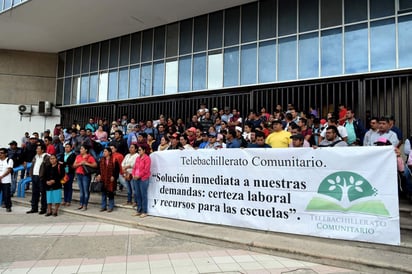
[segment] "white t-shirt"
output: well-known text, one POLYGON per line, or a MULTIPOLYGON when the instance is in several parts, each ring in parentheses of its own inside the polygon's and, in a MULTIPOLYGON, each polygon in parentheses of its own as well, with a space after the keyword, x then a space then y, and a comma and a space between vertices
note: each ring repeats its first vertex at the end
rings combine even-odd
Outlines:
MULTIPOLYGON (((3 159, 5 160, 0 160, 0 175, 1 175, 5 174, 8 168, 13 168, 13 160, 11 159, 10 158, 7 163, 7 160, 8 158, 3 159)), ((1 181, 4 185, 5 184, 11 183, 11 174, 9 173, 8 175, 1 179, 1 181)))

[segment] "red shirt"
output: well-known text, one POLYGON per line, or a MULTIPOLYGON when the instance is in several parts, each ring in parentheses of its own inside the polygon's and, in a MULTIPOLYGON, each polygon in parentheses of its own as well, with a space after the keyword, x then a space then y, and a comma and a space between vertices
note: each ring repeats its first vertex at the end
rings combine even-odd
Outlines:
MULTIPOLYGON (((96 162, 94 158, 89 154, 87 154, 84 158, 83 155, 77 155, 75 159, 75 163, 80 163, 84 160, 89 163, 91 163, 91 164, 96 162)), ((84 169, 83 169, 82 165, 81 165, 77 167, 75 171, 78 175, 79 174, 85 175, 84 169)))
POLYGON ((148 155, 144 154, 143 157, 138 156, 136 159, 136 161, 132 171, 132 175, 140 177, 141 180, 146 180, 150 178, 151 172, 150 173, 151 165, 151 159, 148 155))

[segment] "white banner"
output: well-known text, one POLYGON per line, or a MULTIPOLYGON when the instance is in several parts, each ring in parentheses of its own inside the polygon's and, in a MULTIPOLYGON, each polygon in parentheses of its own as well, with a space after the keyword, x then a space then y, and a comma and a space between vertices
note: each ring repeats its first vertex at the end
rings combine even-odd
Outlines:
POLYGON ((149 202, 149 212, 152 215, 215 224, 220 224, 257 229, 323 237, 400 245, 400 236, 396 165, 396 158, 393 148, 389 147, 351 147, 284 149, 239 149, 163 151, 152 154, 152 175, 148 192, 149 202))

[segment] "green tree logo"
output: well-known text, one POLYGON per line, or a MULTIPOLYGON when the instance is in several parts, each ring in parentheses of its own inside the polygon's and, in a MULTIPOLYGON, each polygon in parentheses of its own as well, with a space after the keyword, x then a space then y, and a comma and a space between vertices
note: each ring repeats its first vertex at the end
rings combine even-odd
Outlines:
POLYGON ((377 190, 364 178, 358 174, 346 171, 342 171, 331 174, 322 180, 319 186, 318 191, 319 197, 313 197, 306 209, 310 211, 330 211, 355 212, 376 215, 389 216, 389 213, 382 202, 378 200, 374 200, 371 198, 377 195, 377 190))

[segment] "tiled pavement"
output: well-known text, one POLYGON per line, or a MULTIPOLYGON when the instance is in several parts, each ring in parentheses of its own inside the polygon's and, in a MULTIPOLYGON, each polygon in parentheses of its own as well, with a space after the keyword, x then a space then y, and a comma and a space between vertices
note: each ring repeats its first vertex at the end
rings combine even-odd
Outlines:
MULTIPOLYGON (((69 258, 38 260, 3 261, 1 254, 8 251, 3 245, 0 249, 0 273, 37 273, 41 274, 54 273, 58 274, 71 273, 119 273, 158 274, 173 273, 177 274, 192 273, 256 273, 260 274, 269 273, 298 273, 302 274, 317 273, 358 273, 349 270, 274 256, 267 255, 249 251, 236 249, 228 249, 216 247, 211 250, 181 252, 179 251, 174 252, 166 251, 162 253, 142 254, 129 254, 122 256, 105 256, 98 258, 69 258)), ((156 236, 158 233, 118 225, 105 223, 97 221, 93 222, 64 222, 65 215, 55 217, 49 217, 53 222, 25 223, 14 223, 0 224, 0 240, 7 237, 24 238, 55 237, 59 238, 78 237, 87 237, 91 240, 102 236, 106 237, 147 235, 156 236), (56 218, 62 218, 61 222, 56 218)), ((12 214, 27 215, 23 212, 28 208, 15 206, 12 214)), ((7 213, 0 211, 0 218, 4 218, 7 213)))

